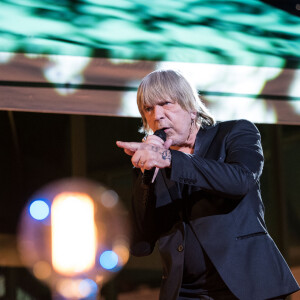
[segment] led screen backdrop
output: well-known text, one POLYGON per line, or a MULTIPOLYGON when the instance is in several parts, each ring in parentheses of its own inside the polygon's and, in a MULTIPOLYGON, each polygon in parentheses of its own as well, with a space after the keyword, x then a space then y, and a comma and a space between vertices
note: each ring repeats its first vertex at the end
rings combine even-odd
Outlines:
POLYGON ((300 6, 290 1, 282 2, 270 1, 254 1, 154 0, 150 1, 138 0, 98 0, 66 1, 5 0, 0 2, 0 109, 9 110, 128 116, 139 117, 135 102, 136 90, 142 77, 155 69, 164 68, 175 68, 188 76, 197 87, 202 97, 218 120, 237 118, 246 118, 259 123, 300 124, 300 6))

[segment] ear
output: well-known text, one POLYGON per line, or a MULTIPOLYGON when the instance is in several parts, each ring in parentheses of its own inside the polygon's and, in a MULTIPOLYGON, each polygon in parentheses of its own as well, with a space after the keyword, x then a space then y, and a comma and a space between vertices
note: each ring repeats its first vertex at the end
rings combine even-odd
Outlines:
POLYGON ((191 119, 194 120, 196 119, 197 113, 196 111, 193 111, 189 114, 191 114, 191 119))

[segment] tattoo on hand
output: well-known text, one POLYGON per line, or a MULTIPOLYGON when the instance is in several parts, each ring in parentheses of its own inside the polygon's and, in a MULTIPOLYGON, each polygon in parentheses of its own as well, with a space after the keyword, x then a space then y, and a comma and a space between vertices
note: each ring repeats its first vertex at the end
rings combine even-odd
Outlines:
POLYGON ((166 150, 162 152, 162 159, 165 160, 169 160, 171 163, 171 154, 169 150, 166 150))
POLYGON ((159 152, 159 154, 163 155, 161 156, 163 160, 169 160, 170 163, 171 161, 171 152, 168 150, 167 149, 162 152, 159 151, 162 150, 162 149, 156 146, 151 146, 151 150, 155 152, 159 152))

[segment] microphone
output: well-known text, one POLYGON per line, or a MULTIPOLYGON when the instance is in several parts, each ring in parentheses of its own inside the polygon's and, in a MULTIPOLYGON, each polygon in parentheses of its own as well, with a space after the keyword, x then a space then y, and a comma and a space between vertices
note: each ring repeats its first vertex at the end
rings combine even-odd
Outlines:
MULTIPOLYGON (((143 174, 142 180, 143 184, 148 185, 152 182, 152 179, 154 175, 155 169, 155 167, 149 170, 145 170, 143 174)), ((165 142, 166 140, 166 134, 163 129, 159 129, 154 132, 154 136, 155 135, 159 137, 165 142)))

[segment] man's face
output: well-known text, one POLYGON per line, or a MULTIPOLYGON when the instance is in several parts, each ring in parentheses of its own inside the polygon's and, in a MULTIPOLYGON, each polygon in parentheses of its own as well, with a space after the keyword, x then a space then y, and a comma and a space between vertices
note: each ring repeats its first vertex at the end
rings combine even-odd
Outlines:
POLYGON ((181 107, 177 102, 170 100, 163 100, 159 99, 153 106, 144 106, 144 113, 146 120, 150 127, 154 132, 159 129, 164 129, 165 132, 168 138, 172 139, 172 146, 183 146, 186 142, 189 137, 192 119, 194 119, 194 114, 188 112, 181 107))

